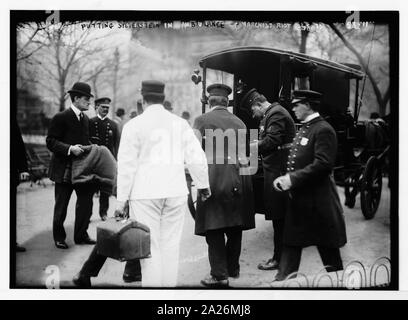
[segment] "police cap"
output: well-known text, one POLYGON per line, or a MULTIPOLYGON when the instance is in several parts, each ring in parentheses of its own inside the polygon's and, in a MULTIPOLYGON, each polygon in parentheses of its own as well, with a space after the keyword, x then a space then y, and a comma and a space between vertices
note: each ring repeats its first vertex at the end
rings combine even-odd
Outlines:
POLYGON ((164 97, 164 90, 165 84, 162 82, 154 80, 145 80, 147 81, 142 81, 142 85, 141 92, 142 96, 149 96, 164 97))
POLYGON ((210 96, 223 96, 227 98, 228 98, 228 96, 232 91, 232 89, 228 86, 223 84, 217 83, 215 84, 213 84, 207 87, 207 90, 210 96))
POLYGON ((305 101, 311 101, 309 102, 319 103, 321 99, 322 95, 321 93, 315 91, 309 90, 294 90, 293 93, 293 98, 291 103, 294 104, 305 101))
POLYGON ((111 103, 111 99, 108 97, 102 97, 95 99, 95 105, 105 104, 109 104, 111 103))
POLYGON ((255 88, 252 88, 245 94, 241 100, 240 107, 246 109, 250 109, 255 100, 259 97, 262 96, 255 88))

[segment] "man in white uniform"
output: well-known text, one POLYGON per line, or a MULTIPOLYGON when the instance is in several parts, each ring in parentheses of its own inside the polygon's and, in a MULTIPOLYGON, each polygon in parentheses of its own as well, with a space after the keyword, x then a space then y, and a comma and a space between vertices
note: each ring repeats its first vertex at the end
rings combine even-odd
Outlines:
POLYGON ((191 176, 197 187, 201 199, 207 199, 210 195, 207 163, 205 154, 192 129, 186 121, 163 108, 164 94, 164 84, 157 81, 142 81, 142 90, 144 113, 126 123, 123 130, 118 155, 118 169, 117 198, 119 202, 117 210, 123 210, 126 200, 130 200, 130 214, 140 222, 149 226, 151 233, 151 258, 141 259, 142 275, 142 287, 175 287, 177 283, 177 277, 179 257, 179 245, 183 227, 188 190, 187 188, 184 168, 186 164, 191 176))

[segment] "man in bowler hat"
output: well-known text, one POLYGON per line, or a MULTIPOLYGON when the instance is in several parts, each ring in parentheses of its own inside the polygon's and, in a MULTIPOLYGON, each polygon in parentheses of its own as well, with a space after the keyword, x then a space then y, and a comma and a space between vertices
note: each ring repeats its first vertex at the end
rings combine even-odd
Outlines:
MULTIPOLYGON (((90 119, 89 132, 91 142, 100 145, 106 146, 115 158, 116 160, 119 146, 120 136, 119 130, 117 124, 112 120, 108 118, 108 116, 111 100, 109 97, 102 97, 95 100, 95 108, 97 115, 90 119)), ((109 196, 111 195, 100 190, 99 203, 99 215, 104 222, 107 218, 107 214, 109 207, 109 196)))
POLYGON ((266 98, 255 89, 250 89, 242 100, 242 105, 252 111, 253 117, 260 121, 259 128, 259 140, 256 142, 258 146, 258 151, 262 158, 262 162, 264 177, 264 187, 263 196, 265 208, 265 220, 272 220, 274 234, 273 238, 274 244, 273 256, 269 259, 258 264, 258 269, 263 270, 274 270, 278 268, 282 250, 282 240, 284 227, 286 206, 286 200, 285 195, 274 190, 273 185, 274 180, 285 172, 289 146, 292 141, 295 134, 295 126, 292 118, 288 111, 277 102, 269 103, 266 98))
POLYGON ((279 192, 288 191, 290 198, 285 224, 283 240, 283 250, 279 270, 275 280, 282 281, 299 270, 302 248, 313 245, 317 246, 320 255, 327 272, 342 270, 343 266, 339 248, 346 243, 346 232, 343 211, 332 174, 336 159, 337 145, 336 131, 320 115, 318 111, 320 106, 321 94, 310 90, 294 90, 293 109, 296 117, 302 122, 302 126, 297 133, 290 149, 287 164, 287 173, 277 178, 273 183, 275 189, 279 192))
POLYGON ((68 245, 65 241, 66 235, 64 227, 64 222, 66 217, 68 204, 73 190, 75 190, 77 197, 77 201, 75 209, 74 243, 78 244, 95 244, 95 241, 90 238, 87 232, 92 211, 94 188, 89 185, 83 185, 79 187, 73 186, 71 182, 71 173, 72 159, 79 156, 84 152, 81 146, 90 144, 89 137, 89 118, 82 112, 88 110, 90 103, 90 98, 93 97, 90 86, 82 82, 76 82, 68 92, 71 100, 70 108, 58 113, 52 118, 46 139, 46 143, 49 150, 53 152, 50 164, 49 173, 50 179, 55 182, 55 200, 53 224, 53 236, 56 247, 60 249, 67 249, 68 245))
POLYGON ((193 127, 198 130, 203 138, 203 143, 207 158, 209 170, 210 187, 212 195, 204 203, 198 197, 195 221, 195 234, 205 236, 208 247, 208 253, 210 265, 210 275, 201 281, 204 286, 212 288, 229 287, 229 277, 238 278, 240 273, 240 266, 239 262, 243 230, 255 228, 253 197, 251 176, 240 175, 241 163, 245 163, 247 143, 245 139, 237 139, 240 134, 246 135, 246 126, 241 120, 227 109, 229 103, 228 96, 231 92, 231 88, 223 84, 214 84, 207 87, 211 111, 196 118, 193 127), (221 141, 225 141, 225 137, 229 138, 221 145, 221 141), (245 144, 240 146, 239 142, 245 144))

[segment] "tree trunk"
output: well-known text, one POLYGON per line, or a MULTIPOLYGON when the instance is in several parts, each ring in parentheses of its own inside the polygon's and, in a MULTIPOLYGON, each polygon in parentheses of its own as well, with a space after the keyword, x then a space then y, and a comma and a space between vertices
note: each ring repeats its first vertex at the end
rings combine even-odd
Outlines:
POLYGON ((117 108, 117 87, 118 77, 119 61, 120 57, 118 48, 116 48, 114 54, 114 67, 113 90, 113 99, 111 107, 112 116, 114 116, 117 108))
POLYGON ((309 34, 309 30, 305 29, 306 30, 301 30, 301 40, 299 50, 299 52, 305 54, 306 52, 306 47, 308 35, 309 34))
POLYGON ((386 114, 386 109, 388 102, 390 98, 390 87, 388 86, 387 90, 379 106, 379 113, 381 117, 385 116, 386 114))
POLYGON ((332 29, 341 40, 344 44, 356 57, 366 73, 372 85, 376 98, 378 105, 378 110, 380 114, 385 113, 385 109, 389 99, 389 86, 386 93, 383 97, 379 88, 370 70, 369 69, 367 64, 362 56, 353 46, 343 35, 335 25, 332 23, 329 24, 332 29))
POLYGON ((59 111, 61 111, 65 110, 65 87, 64 83, 60 83, 60 88, 59 105, 59 111))
MULTIPOLYGON (((309 32, 306 28, 305 30, 301 30, 301 40, 299 48, 299 52, 305 54, 306 54, 306 50, 307 40, 309 32)), ((310 89, 308 83, 307 78, 300 78, 299 89, 304 90, 310 89)))

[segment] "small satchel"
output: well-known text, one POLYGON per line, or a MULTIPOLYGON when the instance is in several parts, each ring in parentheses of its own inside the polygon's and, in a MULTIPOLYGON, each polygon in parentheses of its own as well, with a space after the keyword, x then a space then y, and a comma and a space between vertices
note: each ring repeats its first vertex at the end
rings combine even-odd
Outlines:
POLYGON ((126 261, 130 260, 148 258, 151 256, 150 247, 150 231, 149 227, 132 219, 111 218, 101 223, 97 227, 97 250, 99 254, 108 257, 121 261, 126 261))

